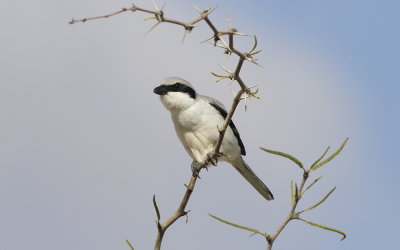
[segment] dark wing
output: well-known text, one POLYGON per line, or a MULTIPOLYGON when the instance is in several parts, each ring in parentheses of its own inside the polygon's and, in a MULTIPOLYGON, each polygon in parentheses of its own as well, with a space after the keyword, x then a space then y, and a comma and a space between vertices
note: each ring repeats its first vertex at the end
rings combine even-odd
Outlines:
MULTIPOLYGON (((212 98, 208 97, 207 98, 211 106, 213 106, 221 115, 225 120, 227 116, 227 112, 222 104, 218 101, 212 98)), ((229 124, 229 125, 233 132, 236 138, 241 149, 241 153, 242 155, 246 155, 246 153, 245 148, 241 139, 238 131, 232 120, 231 120, 229 124)))

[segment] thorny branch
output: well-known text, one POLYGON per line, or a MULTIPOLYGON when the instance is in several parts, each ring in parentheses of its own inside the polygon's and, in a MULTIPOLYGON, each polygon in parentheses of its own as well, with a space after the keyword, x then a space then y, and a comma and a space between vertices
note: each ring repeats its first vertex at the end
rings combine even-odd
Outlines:
MULTIPOLYGON (((257 92, 251 92, 250 88, 246 86, 240 76, 240 71, 245 60, 258 65, 253 56, 262 50, 252 53, 257 45, 257 40, 254 36, 255 42, 253 48, 249 53, 245 52, 241 52, 235 48, 233 40, 235 35, 244 36, 244 34, 238 32, 237 29, 232 28, 230 20, 228 19, 228 31, 219 31, 211 21, 208 16, 216 8, 209 8, 202 11, 194 5, 200 16, 189 22, 185 22, 165 17, 163 10, 165 4, 160 8, 154 3, 154 10, 146 9, 133 5, 129 8, 123 8, 118 11, 104 15, 97 16, 79 19, 72 19, 68 24, 82 23, 93 20, 106 18, 130 11, 133 12, 138 11, 154 15, 146 18, 146 20, 155 18, 156 22, 146 33, 151 32, 159 23, 170 23, 181 26, 185 29, 183 39, 184 40, 187 33, 189 33, 196 27, 195 24, 203 20, 207 23, 208 27, 212 30, 213 35, 204 41, 214 40, 214 46, 219 47, 224 49, 224 53, 230 55, 233 53, 239 57, 238 63, 234 72, 230 72, 229 76, 223 76, 220 80, 228 78, 233 81, 237 81, 241 89, 235 96, 231 107, 222 127, 218 129, 220 135, 212 154, 212 158, 216 159, 223 154, 219 151, 227 128, 238 105, 241 100, 253 96, 254 98, 257 92), (228 43, 221 37, 228 36, 228 43)), ((158 208, 154 197, 154 204, 158 218, 156 222, 158 231, 154 249, 156 250, 160 249, 163 237, 167 229, 178 219, 183 216, 187 216, 185 209, 192 193, 198 176, 197 174, 193 174, 191 178, 179 207, 172 217, 171 217, 163 223, 160 222, 160 217, 158 208)), ((205 166, 200 167, 204 168, 205 166)))
MULTIPOLYGON (((168 220, 163 223, 160 222, 160 218, 156 221, 158 232, 154 248, 155 250, 159 250, 161 247, 162 240, 165 233, 169 226, 170 226, 177 220, 181 217, 183 216, 187 216, 188 212, 189 211, 185 211, 186 206, 194 189, 195 184, 197 180, 197 175, 193 174, 188 185, 184 185, 186 186, 186 191, 178 209, 177 210, 168 220)), ((154 198, 154 205, 156 209, 157 212, 158 210, 157 205, 154 198)))

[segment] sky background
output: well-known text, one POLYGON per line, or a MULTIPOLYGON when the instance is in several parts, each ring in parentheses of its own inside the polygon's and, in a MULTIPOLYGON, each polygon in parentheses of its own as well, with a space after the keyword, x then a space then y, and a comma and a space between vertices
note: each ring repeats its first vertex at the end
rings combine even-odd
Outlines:
MULTIPOLYGON (((145 13, 126 13, 112 18, 68 26, 70 19, 104 14, 131 5, 130 1, 61 0, 15 1, 1 1, 0 31, 0 250, 34 249, 45 250, 129 249, 124 240, 129 239, 136 249, 152 249, 156 234, 155 217, 151 196, 156 195, 163 220, 171 216, 178 206, 191 175, 189 158, 177 138, 169 115, 152 90, 165 77, 178 76, 190 81, 199 93, 215 97, 229 107, 232 101, 232 92, 238 88, 225 82, 216 83, 210 72, 222 73, 218 65, 234 68, 238 58, 225 56, 221 49, 200 42, 212 34, 203 22, 181 43, 183 28, 164 23, 144 37, 152 21, 144 21, 145 13)), ((202 173, 187 208, 190 212, 188 224, 183 218, 167 230, 162 249, 265 249, 267 242, 260 236, 248 237, 249 233, 223 224, 208 217, 208 213, 266 232, 274 232, 290 210, 290 180, 301 182, 302 173, 292 162, 260 151, 259 146, 291 153, 309 166, 330 144, 335 150, 346 137, 351 137, 342 153, 327 165, 311 175, 310 181, 323 173, 324 178, 305 195, 298 208, 304 209, 321 199, 333 186, 338 188, 323 205, 305 214, 305 219, 344 230, 348 237, 340 242, 340 235, 319 229, 298 221, 290 222, 275 242, 273 249, 393 249, 397 244, 400 203, 398 199, 398 143, 400 139, 399 92, 399 3, 395 1, 195 1, 169 0, 164 10, 167 17, 188 21, 198 17, 192 3, 202 9, 219 6, 209 17, 219 29, 225 29, 227 16, 240 32, 257 35, 259 47, 263 49, 259 56, 261 67, 246 63, 241 76, 249 86, 258 85, 260 100, 251 100, 246 111, 240 106, 233 117, 247 150, 246 161, 273 192, 275 200, 267 203, 229 164, 222 163, 202 173)), ((238 48, 248 51, 252 45, 252 36, 237 40, 238 48)), ((151 1, 139 0, 134 3, 143 8, 152 8, 151 1)))

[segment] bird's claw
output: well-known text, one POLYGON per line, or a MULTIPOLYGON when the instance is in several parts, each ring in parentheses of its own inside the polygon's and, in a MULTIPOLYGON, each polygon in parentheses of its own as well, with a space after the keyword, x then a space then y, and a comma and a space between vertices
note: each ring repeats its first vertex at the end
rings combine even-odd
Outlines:
POLYGON ((218 161, 218 157, 214 157, 210 154, 207 154, 207 161, 213 165, 213 166, 217 166, 218 161))
POLYGON ((197 178, 201 179, 199 175, 200 172, 202 167, 203 167, 202 164, 201 164, 198 162, 194 160, 193 161, 191 165, 192 173, 194 177, 199 177, 197 178))
POLYGON ((209 154, 207 154, 207 160, 203 163, 198 162, 195 160, 192 161, 191 167, 193 175, 194 176, 199 178, 200 179, 201 179, 199 175, 200 172, 202 168, 205 168, 208 172, 208 168, 209 164, 212 164, 213 166, 217 166, 218 162, 218 157, 222 156, 221 155, 219 152, 217 155, 209 154))

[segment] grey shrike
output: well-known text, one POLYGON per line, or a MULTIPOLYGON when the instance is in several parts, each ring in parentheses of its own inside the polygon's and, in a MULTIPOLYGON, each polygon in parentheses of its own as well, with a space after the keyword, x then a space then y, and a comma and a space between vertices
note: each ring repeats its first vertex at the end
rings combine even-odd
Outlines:
MULTIPOLYGON (((217 100, 210 97, 199 95, 188 81, 175 77, 169 77, 162 81, 160 85, 154 89, 154 93, 158 94, 165 108, 170 111, 176 133, 184 147, 186 151, 194 161, 194 163, 210 165, 210 156, 219 137, 219 132, 216 127, 222 127, 227 114, 227 112, 222 103, 217 100)), ((239 133, 232 120, 225 133, 220 150, 223 153, 219 160, 229 162, 266 200, 273 200, 273 195, 266 186, 255 174, 242 158, 241 155, 246 155, 245 149, 240 137, 239 133)))

